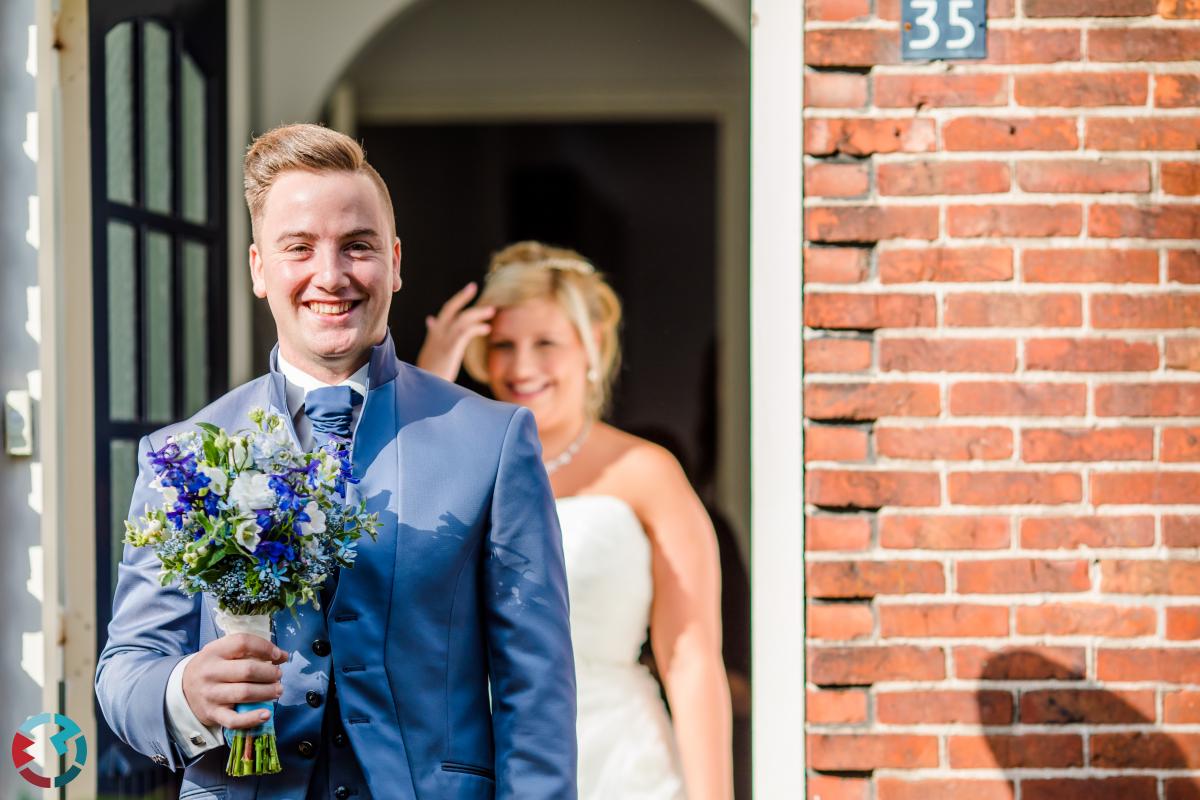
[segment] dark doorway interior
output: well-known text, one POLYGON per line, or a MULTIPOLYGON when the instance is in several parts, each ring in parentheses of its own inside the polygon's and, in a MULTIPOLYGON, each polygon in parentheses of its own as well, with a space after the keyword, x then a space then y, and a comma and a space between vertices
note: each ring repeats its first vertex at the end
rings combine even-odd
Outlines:
MULTIPOLYGON (((415 360, 425 333, 424 319, 467 282, 483 278, 491 252, 520 239, 536 239, 577 249, 607 275, 624 303, 623 366, 616 388, 610 422, 660 443, 676 453, 702 497, 711 499, 716 440, 715 362, 716 297, 717 126, 710 121, 683 122, 365 125, 358 130, 369 158, 391 189, 403 251, 404 285, 393 306, 391 325, 401 359, 415 360)), ((735 770, 738 798, 750 797, 748 691, 749 659, 749 582, 731 531, 719 509, 709 505, 722 551, 725 658, 735 690, 735 770)), ((463 373, 460 382, 487 393, 463 373)))
MULTIPOLYGON (((715 438, 711 422, 713 383, 708 363, 715 331, 716 125, 710 122, 536 124, 368 125, 358 131, 369 158, 391 188, 402 244, 404 286, 393 307, 391 325, 401 359, 414 360, 424 336, 424 319, 467 282, 482 279, 491 253, 511 241, 537 239, 577 249, 607 274, 626 306, 623 332, 624 366, 617 384, 611 422, 632 431, 662 431, 681 444, 680 458, 690 470, 710 460, 715 438)), ((464 375, 461 381, 485 392, 464 375)))

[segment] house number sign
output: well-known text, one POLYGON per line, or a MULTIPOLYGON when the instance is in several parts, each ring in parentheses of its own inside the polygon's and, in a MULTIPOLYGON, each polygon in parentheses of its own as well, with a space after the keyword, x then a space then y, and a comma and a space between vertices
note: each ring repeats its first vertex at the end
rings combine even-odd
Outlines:
POLYGON ((959 59, 986 59, 986 0, 902 0, 901 15, 901 55, 904 60, 959 59))

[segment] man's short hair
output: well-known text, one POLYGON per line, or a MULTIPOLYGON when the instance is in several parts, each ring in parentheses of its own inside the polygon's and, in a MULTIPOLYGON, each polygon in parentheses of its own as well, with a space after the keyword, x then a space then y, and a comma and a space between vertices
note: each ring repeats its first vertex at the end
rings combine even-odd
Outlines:
POLYGON ((379 174, 367 161, 362 148, 353 138, 319 125, 301 123, 279 126, 257 137, 248 149, 244 162, 245 197, 252 221, 256 237, 268 193, 278 176, 286 171, 301 170, 313 172, 346 172, 366 175, 377 187, 383 200, 394 237, 396 232, 394 211, 388 188, 379 174))

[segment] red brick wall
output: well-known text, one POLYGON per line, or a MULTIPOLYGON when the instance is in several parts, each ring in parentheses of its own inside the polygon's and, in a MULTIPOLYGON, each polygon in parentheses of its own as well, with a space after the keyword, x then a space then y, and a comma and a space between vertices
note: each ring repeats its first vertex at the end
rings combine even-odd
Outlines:
POLYGON ((1200 798, 1200 643, 1200 330, 1200 69, 1200 0, 990 0, 989 59, 981 62, 900 63, 897 0, 807 0, 805 298, 809 797, 830 800, 1200 798))

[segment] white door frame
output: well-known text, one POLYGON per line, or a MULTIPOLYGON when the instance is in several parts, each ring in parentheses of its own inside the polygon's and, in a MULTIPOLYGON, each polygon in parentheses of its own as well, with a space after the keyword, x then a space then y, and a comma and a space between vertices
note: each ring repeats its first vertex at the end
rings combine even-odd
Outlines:
POLYGON ((754 797, 768 800, 805 797, 805 714, 802 403, 802 127, 803 3, 798 0, 752 0, 751 37, 751 554, 753 701, 752 730, 754 797))
MULTIPOLYGON (((37 445, 43 468, 41 522, 44 660, 43 708, 71 716, 91 743, 96 739, 93 680, 96 660, 95 567, 95 493, 91 198, 88 44, 88 0, 37 0, 36 21, 37 54, 38 194, 40 237, 38 276, 41 299, 41 343, 39 357, 43 394, 38 410, 37 445), (59 682, 65 686, 60 708, 59 682)), ((68 797, 93 798, 96 792, 95 762, 91 762, 66 789, 68 797)), ((58 792, 48 788, 43 796, 56 797, 58 792)))

